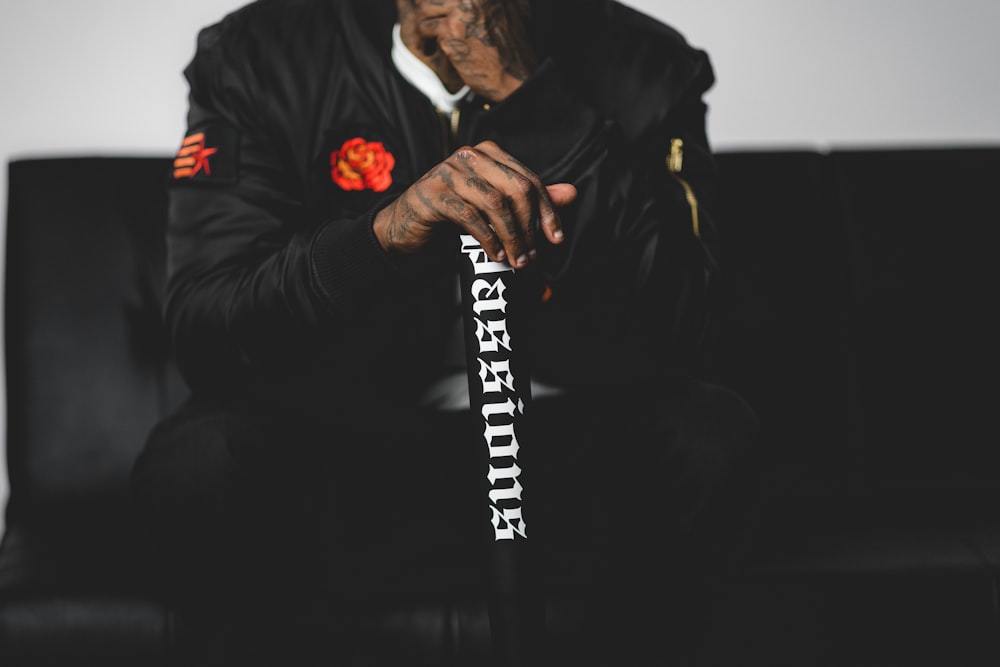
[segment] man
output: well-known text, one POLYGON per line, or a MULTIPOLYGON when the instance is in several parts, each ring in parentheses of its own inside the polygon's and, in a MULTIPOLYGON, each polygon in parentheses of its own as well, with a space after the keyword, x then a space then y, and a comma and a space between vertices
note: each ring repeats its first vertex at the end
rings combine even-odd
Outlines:
MULTIPOLYGON (((665 661, 678 651, 662 635, 665 601, 678 597, 677 579, 720 566, 732 544, 726 492, 745 462, 754 417, 735 394, 697 381, 714 266, 714 229, 705 204, 712 170, 701 97, 714 80, 708 59, 667 26, 606 0, 260 0, 203 31, 186 75, 190 86, 189 130, 174 164, 170 209, 167 321, 192 400, 155 430, 133 472, 136 495, 178 604, 242 619, 319 600, 351 610, 361 598, 474 592, 483 514, 481 461, 469 412, 456 284, 460 232, 477 240, 491 261, 516 268, 529 313, 520 335, 534 393, 524 457, 542 562, 547 587, 590 599, 578 644, 581 656, 630 650, 665 661)), ((228 651, 260 648, 246 632, 228 651)), ((346 637, 327 649, 344 656, 346 637)), ((684 607, 670 622, 693 614, 684 607)))

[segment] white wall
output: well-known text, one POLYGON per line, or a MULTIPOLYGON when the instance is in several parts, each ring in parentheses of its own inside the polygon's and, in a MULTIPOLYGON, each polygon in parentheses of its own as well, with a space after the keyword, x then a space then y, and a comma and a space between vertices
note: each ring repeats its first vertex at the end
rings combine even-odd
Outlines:
POLYGON ((837 146, 1000 142, 1000 87, 997 83, 997 67, 1000 63, 1000 2, 996 0, 628 0, 629 4, 658 15, 682 30, 691 42, 708 50, 713 57, 719 83, 708 98, 711 106, 710 129, 716 148, 742 148, 802 145, 825 147, 837 146))
MULTIPOLYGON (((711 134, 718 149, 802 146, 807 147, 1000 143, 1000 89, 995 80, 1000 59, 1000 3, 995 0, 627 0, 676 26, 695 44, 711 52, 719 80, 709 97, 711 134)), ((196 31, 244 2, 237 0, 0 0, 0 159, 47 155, 93 154, 170 155, 183 134, 186 89, 180 73, 192 53, 196 31)), ((6 473, 0 462, 0 506, 7 494, 6 473)), ((0 181, 0 207, 6 211, 6 178, 0 181)), ((5 417, 0 406, 0 433, 5 432, 5 417)))

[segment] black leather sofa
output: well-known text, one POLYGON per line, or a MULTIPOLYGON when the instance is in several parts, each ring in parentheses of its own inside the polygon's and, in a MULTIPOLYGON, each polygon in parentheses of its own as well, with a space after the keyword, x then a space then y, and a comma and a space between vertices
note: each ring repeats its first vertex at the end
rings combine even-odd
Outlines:
MULTIPOLYGON (((748 562, 725 581, 704 645, 702 665, 996 665, 1000 659, 1000 443, 995 416, 994 292, 999 270, 987 232, 999 219, 1000 147, 720 153, 719 221, 725 272, 709 376, 741 391, 762 418, 764 508, 748 562)), ((0 556, 0 665, 160 665, 178 661, 185 645, 184 620, 156 597, 128 498, 128 470, 151 425, 185 396, 160 325, 167 157, 22 159, 10 164, 6 275, 7 452, 11 492, 0 556)), ((408 606, 374 612, 368 629, 372 646, 403 645, 397 664, 476 665, 483 658, 487 632, 481 607, 408 606)))

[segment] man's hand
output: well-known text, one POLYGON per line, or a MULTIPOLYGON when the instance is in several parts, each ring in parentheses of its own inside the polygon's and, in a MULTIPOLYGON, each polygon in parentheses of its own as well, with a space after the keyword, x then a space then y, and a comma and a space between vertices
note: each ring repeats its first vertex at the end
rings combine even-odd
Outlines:
POLYGON ((474 147, 462 147, 411 186, 396 200, 377 214, 373 228, 382 247, 391 254, 414 254, 424 248, 444 225, 453 225, 476 238, 491 259, 498 262, 508 261, 513 268, 523 268, 536 254, 536 235, 539 228, 550 243, 557 244, 563 242, 563 234, 555 208, 571 203, 577 195, 575 187, 566 183, 544 186, 536 175, 492 142, 483 142, 474 147))
POLYGON ((504 100, 527 79, 537 65, 536 56, 530 42, 528 30, 529 0, 399 0, 401 25, 404 42, 435 70, 446 86, 453 85, 456 76, 474 92, 492 102, 504 100), (432 48, 436 43, 439 52, 427 47, 428 43, 432 48), (440 54, 444 55, 447 62, 440 60, 440 54))

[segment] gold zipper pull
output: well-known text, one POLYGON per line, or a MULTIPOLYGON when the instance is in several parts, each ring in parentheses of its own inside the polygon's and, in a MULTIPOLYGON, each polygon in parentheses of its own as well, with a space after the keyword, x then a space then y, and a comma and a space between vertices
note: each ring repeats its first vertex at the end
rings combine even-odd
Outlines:
POLYGON ((695 194, 689 183, 680 175, 683 168, 683 140, 679 138, 671 138, 670 152, 666 159, 666 165, 671 175, 682 187, 691 212, 691 222, 692 232, 696 238, 700 238, 700 225, 698 209, 698 202, 695 194))
POLYGON ((683 165, 683 140, 679 138, 671 138, 670 153, 667 162, 668 170, 673 174, 678 174, 682 171, 683 165))
POLYGON ((451 111, 450 122, 451 142, 454 144, 456 142, 458 135, 461 113, 460 108, 457 104, 454 109, 451 111))

